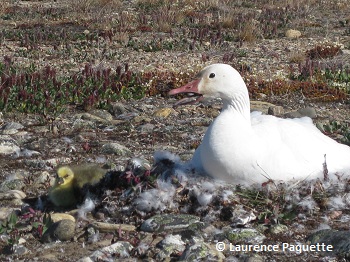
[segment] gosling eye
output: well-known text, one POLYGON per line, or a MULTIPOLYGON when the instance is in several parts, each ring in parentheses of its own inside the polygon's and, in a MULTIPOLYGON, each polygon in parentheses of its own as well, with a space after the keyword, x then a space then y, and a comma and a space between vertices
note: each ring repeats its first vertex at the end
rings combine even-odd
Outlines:
POLYGON ((215 77, 215 73, 210 73, 209 78, 214 78, 215 77))

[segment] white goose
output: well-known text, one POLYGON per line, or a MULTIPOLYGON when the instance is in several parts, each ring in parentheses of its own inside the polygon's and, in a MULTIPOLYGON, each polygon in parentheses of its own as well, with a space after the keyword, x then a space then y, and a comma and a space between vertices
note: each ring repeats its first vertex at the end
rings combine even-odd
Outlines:
POLYGON ((199 78, 182 87, 170 91, 169 94, 190 93, 198 95, 196 100, 181 99, 176 105, 182 105, 197 102, 204 97, 220 97, 224 103, 220 114, 209 127, 201 144, 197 149, 191 161, 191 165, 200 172, 204 172, 215 178, 237 184, 261 183, 270 180, 286 180, 322 177, 323 171, 324 156, 326 155, 327 166, 330 173, 350 174, 350 147, 338 143, 320 132, 313 124, 311 119, 307 117, 296 119, 283 119, 267 115, 263 115, 259 112, 250 113, 250 102, 247 88, 239 73, 229 65, 223 64, 214 64, 207 67, 199 74, 199 78))

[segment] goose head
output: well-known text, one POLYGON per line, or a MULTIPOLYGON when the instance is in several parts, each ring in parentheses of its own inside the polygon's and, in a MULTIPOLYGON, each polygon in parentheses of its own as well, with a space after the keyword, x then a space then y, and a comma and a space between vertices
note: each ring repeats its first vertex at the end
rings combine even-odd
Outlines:
POLYGON ((249 108, 249 98, 246 86, 240 74, 232 66, 225 64, 214 64, 204 68, 198 75, 197 79, 179 88, 170 91, 169 95, 184 93, 190 94, 190 98, 185 98, 178 101, 175 105, 176 106, 188 104, 193 104, 205 98, 221 98, 225 104, 237 104, 235 103, 243 104, 249 108), (191 99, 195 96, 195 100, 191 99))

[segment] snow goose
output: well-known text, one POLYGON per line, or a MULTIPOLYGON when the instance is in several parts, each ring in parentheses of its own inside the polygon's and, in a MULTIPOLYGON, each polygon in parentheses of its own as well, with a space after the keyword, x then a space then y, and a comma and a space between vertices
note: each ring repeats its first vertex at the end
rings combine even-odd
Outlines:
POLYGON ((186 98, 179 101, 175 105, 193 104, 205 97, 218 97, 222 99, 223 104, 221 113, 208 128, 200 145, 196 150, 190 164, 199 172, 203 172, 215 178, 236 184, 262 183, 269 180, 284 180, 313 178, 322 177, 325 157, 329 173, 350 173, 350 147, 339 143, 323 134, 314 126, 311 119, 307 117, 291 119, 284 119, 268 115, 263 115, 259 112, 250 113, 250 102, 247 88, 240 74, 231 66, 224 64, 213 64, 203 69, 197 79, 179 88, 170 91, 169 94, 190 93, 197 96, 195 100, 186 98))

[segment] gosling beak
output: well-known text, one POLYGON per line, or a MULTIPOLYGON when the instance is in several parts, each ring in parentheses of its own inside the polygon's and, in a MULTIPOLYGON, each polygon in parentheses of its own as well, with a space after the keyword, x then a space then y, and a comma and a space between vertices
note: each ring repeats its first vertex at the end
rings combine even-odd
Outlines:
POLYGON ((56 180, 58 185, 60 185, 64 183, 64 179, 61 177, 57 177, 56 180))

